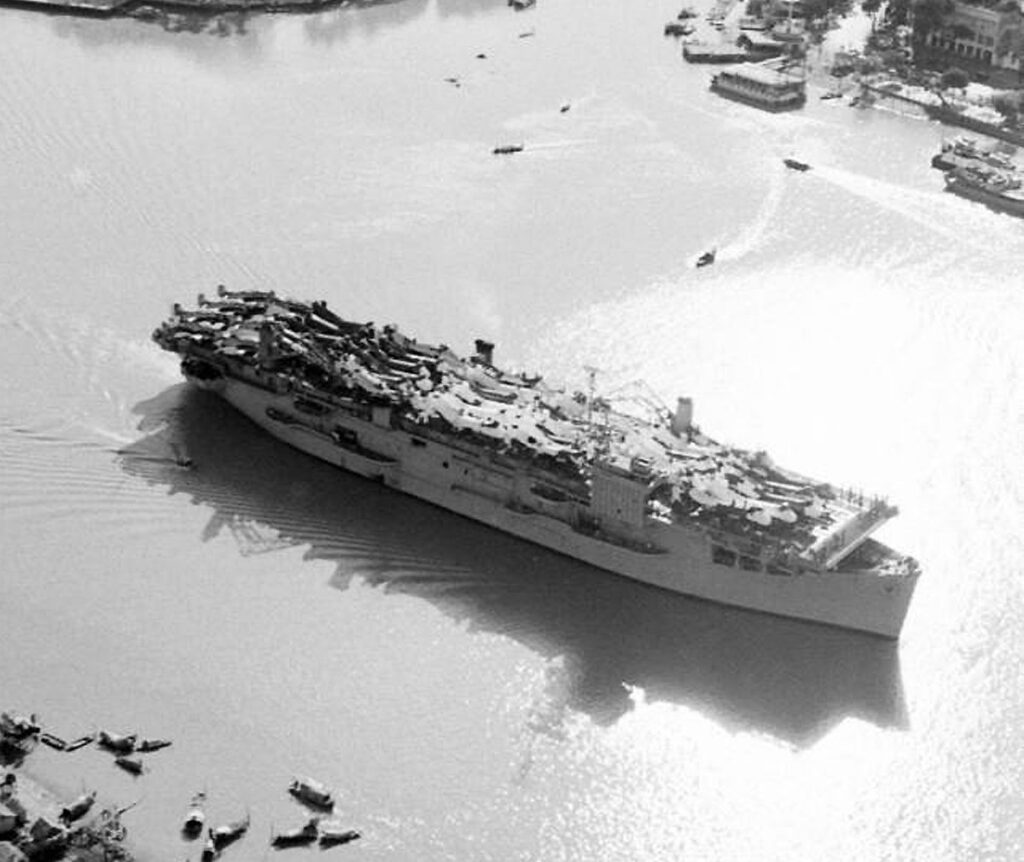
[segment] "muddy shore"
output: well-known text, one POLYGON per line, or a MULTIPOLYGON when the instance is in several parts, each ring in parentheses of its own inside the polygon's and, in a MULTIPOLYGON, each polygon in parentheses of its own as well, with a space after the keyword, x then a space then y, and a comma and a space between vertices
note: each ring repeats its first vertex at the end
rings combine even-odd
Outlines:
POLYGON ((17 814, 22 821, 17 830, 0 836, 0 848, 14 854, 12 858, 18 859, 37 855, 74 862, 137 862, 138 857, 126 840, 127 830, 121 822, 120 816, 123 812, 105 804, 105 800, 97 799, 82 818, 63 826, 61 814, 76 801, 64 798, 36 779, 22 767, 8 765, 3 770, 4 791, 0 791, 0 805, 17 814))

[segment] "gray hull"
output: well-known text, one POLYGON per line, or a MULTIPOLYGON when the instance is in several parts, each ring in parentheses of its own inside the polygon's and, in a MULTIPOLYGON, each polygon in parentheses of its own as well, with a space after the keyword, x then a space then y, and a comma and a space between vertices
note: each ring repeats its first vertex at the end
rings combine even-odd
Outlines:
POLYGON ((516 505, 533 480, 526 472, 501 467, 478 453, 353 416, 340 408, 315 418, 296 411, 291 396, 279 394, 231 377, 203 386, 214 390, 252 421, 282 441, 321 460, 518 537, 611 572, 672 591, 733 606, 898 638, 917 577, 893 576, 870 568, 795 574, 776 574, 713 562, 711 543, 700 529, 654 521, 645 526, 641 542, 627 546, 603 536, 574 529, 563 501, 528 508, 516 505), (358 448, 338 443, 339 428, 359 440, 358 448))

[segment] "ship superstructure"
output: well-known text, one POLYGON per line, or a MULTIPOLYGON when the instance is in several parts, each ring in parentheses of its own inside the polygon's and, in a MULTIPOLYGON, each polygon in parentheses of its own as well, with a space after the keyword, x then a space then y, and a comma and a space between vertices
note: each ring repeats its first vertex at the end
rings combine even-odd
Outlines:
POLYGON ((344 321, 320 302, 302 303, 265 292, 220 289, 216 298, 201 297, 193 310, 175 306, 173 316, 153 333, 157 344, 182 356, 182 371, 189 380, 220 395, 269 432, 309 454, 484 523, 613 572, 671 590, 728 604, 897 637, 918 575, 918 565, 869 537, 898 511, 888 502, 817 482, 780 468, 765 454, 722 444, 705 435, 693 422, 693 402, 682 397, 672 411, 646 397, 644 416, 588 392, 567 392, 536 377, 504 372, 493 364, 493 345, 477 340, 475 355, 465 360, 445 346, 426 345, 402 334, 396 327, 344 321))

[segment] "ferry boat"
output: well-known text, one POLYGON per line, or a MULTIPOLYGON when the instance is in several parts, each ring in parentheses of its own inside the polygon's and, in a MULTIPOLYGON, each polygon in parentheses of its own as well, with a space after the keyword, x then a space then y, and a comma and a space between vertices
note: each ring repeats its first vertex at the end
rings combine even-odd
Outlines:
POLYGON ((647 412, 624 408, 611 398, 549 386, 541 377, 505 372, 493 364, 493 345, 480 339, 471 358, 461 358, 447 347, 421 343, 388 326, 351 322, 332 313, 323 302, 303 303, 269 293, 220 289, 215 299, 201 295, 192 310, 175 304, 172 316, 152 333, 158 345, 181 356, 182 374, 197 387, 215 392, 270 434, 312 456, 497 529, 609 571, 665 589, 729 605, 897 638, 919 575, 918 563, 876 541, 870 534, 898 512, 889 502, 815 481, 777 466, 764 452, 751 452, 715 441, 694 425, 692 400, 680 397, 674 410, 637 395, 647 412))
POLYGON ((789 74, 786 70, 762 64, 746 64, 719 72, 712 78, 711 89, 719 95, 774 112, 799 108, 806 102, 806 87, 804 78, 789 74))
POLYGON ((979 166, 956 168, 945 175, 946 190, 963 197, 983 203, 996 210, 1017 216, 1024 216, 1024 191, 1020 177, 1012 172, 979 166))

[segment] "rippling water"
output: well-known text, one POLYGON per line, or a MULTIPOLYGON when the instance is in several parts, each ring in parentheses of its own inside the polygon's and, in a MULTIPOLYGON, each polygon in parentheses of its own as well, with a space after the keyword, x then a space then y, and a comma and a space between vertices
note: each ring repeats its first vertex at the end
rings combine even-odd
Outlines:
POLYGON ((53 731, 71 737, 98 727, 174 738, 139 780, 117 772, 100 752, 36 752, 28 768, 56 788, 98 787, 109 800, 143 802, 125 817, 133 839, 155 859, 199 857, 176 833, 189 796, 205 787, 215 822, 252 811, 254 831, 230 856, 267 859, 266 835, 303 819, 282 790, 293 772, 309 772, 339 788, 341 817, 366 836, 338 855, 399 860, 1007 860, 1024 855, 1021 557, 1024 309, 1022 223, 945 194, 928 161, 943 131, 922 121, 814 100, 798 116, 766 116, 707 93, 707 69, 684 66, 661 30, 676 4, 546 3, 521 15, 493 2, 406 0, 309 16, 229 18, 195 32, 0 10, 0 284, 1 707, 40 712, 53 731), (174 360, 148 340, 170 305, 222 282, 326 299, 347 317, 399 322, 406 331, 465 350, 475 335, 497 340, 499 360, 577 384, 590 363, 608 389, 642 377, 665 399, 694 395, 700 422, 716 436, 760 449, 800 471, 890 495, 903 510, 881 537, 920 558, 924 571, 900 644, 703 604, 593 571, 320 465, 266 437, 215 399, 180 385, 174 360), (715 245, 719 262, 698 272, 693 258, 715 245), (789 154, 815 165, 806 175, 782 169, 789 154), (498 159, 492 147, 523 142, 524 153, 498 159))

